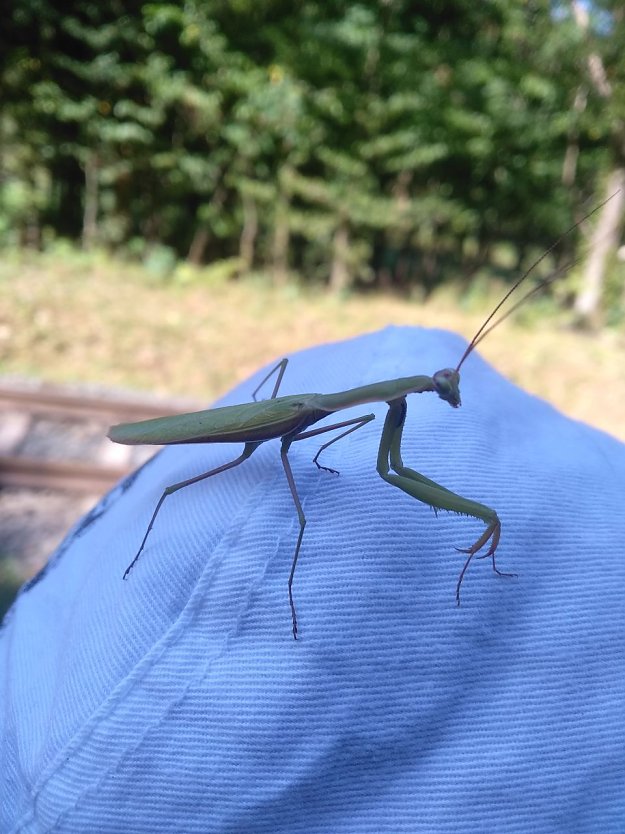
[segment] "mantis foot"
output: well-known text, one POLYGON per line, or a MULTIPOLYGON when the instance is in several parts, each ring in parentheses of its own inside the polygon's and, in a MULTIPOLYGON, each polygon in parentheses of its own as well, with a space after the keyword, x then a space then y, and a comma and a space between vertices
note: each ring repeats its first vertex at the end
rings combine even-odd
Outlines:
POLYGON ((468 548, 454 548, 459 552, 469 554, 465 562, 459 576, 456 587, 456 600, 457 606, 460 606, 460 591, 463 580, 471 562, 475 558, 481 559, 490 558, 493 571, 499 576, 516 577, 517 574, 500 571, 497 567, 495 557, 496 551, 499 543, 501 528, 501 523, 497 517, 495 521, 491 522, 484 533, 478 539, 473 545, 468 548), (478 552, 490 541, 490 544, 485 554, 477 556, 478 552))
POLYGON ((323 470, 329 472, 333 474, 339 475, 341 473, 337 470, 320 464, 315 460, 314 461, 318 469, 323 470))

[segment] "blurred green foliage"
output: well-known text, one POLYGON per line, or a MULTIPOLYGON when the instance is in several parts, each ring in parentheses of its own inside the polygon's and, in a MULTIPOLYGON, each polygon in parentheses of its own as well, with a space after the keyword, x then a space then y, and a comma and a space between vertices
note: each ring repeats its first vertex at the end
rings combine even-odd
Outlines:
POLYGON ((14 561, 7 559, 0 555, 0 623, 11 605, 20 587, 24 581, 23 572, 14 561))
POLYGON ((457 0, 416 4, 403 0, 307 0, 301 4, 274 0, 187 0, 183 3, 70 0, 61 8, 50 0, 15 0, 4 18, 0 38, 3 99, 1 110, 0 244, 40 247, 58 237, 134 253, 159 278, 176 275, 176 259, 185 258, 193 265, 224 261, 226 273, 265 268, 282 284, 294 270, 342 291, 357 282, 399 287, 421 284, 425 292, 450 275, 477 272, 503 242, 511 245, 519 263, 525 260, 527 246, 543 247, 567 226, 580 203, 597 189, 597 176, 611 164, 615 143, 615 121, 625 108, 624 85, 607 106, 586 78, 589 49, 600 55, 614 84, 624 75, 623 16, 617 3, 594 3, 589 31, 582 32, 568 5, 540 0, 457 0), (574 181, 563 184, 563 163, 573 147, 577 156, 574 181), (584 108, 573 106, 582 90, 584 108))

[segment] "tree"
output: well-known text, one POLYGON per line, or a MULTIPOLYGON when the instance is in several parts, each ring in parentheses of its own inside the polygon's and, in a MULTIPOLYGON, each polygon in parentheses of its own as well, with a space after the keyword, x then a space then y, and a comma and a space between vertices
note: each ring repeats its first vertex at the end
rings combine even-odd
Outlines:
MULTIPOLYGON (((17 0, 6 23, 2 80, 6 94, 0 125, 4 139, 4 177, 0 190, 0 229, 39 244, 41 228, 91 244, 142 249, 160 245, 196 263, 234 257, 245 268, 268 267, 279 284, 294 270, 341 291, 359 281, 406 285, 419 281, 427 290, 448 276, 475 270, 501 241, 514 244, 522 260, 527 249, 544 246, 565 227, 576 204, 593 191, 597 170, 605 170, 607 141, 618 147, 616 135, 589 92, 584 110, 580 93, 588 46, 571 15, 546 0, 432 3, 416 7, 407 0, 308 0, 303 4, 217 0, 147 3, 70 0, 61 13, 47 0, 17 0), (561 183, 565 158, 568 181, 561 183)), ((606 2, 600 7, 609 26, 591 28, 610 83, 620 74, 620 11, 606 2)), ((609 104, 616 124, 621 117, 617 83, 609 104)))
POLYGON ((574 307, 578 324, 583 327, 593 327, 599 324, 602 316, 602 300, 605 293, 606 272, 610 257, 614 255, 619 243, 625 204, 625 108, 622 94, 613 81, 622 81, 625 70, 622 52, 613 50, 616 44, 625 45, 625 23, 622 8, 609 3, 596 9, 592 28, 590 12, 577 0, 571 0, 572 15, 584 37, 587 94, 583 96, 584 105, 589 95, 593 97, 593 109, 600 129, 607 139, 608 157, 605 162, 610 168, 604 187, 604 199, 608 200, 603 207, 592 232, 587 255, 581 271, 581 285, 576 297, 574 307))

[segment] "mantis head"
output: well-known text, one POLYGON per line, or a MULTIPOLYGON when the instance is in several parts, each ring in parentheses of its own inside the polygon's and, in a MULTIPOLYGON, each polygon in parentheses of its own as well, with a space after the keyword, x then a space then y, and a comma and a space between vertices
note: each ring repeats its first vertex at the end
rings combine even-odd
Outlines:
POLYGON ((456 408, 461 405, 461 400, 459 388, 460 375, 457 369, 446 368, 435 373, 432 378, 435 390, 438 394, 440 398, 449 403, 452 407, 456 408))
POLYGON ((549 285, 564 271, 572 266, 575 261, 554 271, 512 305, 508 311, 495 318, 505 303, 517 289, 533 271, 559 244, 563 239, 599 210, 618 193, 619 189, 573 225, 552 244, 513 284, 485 320, 467 347, 455 369, 447 368, 436 372, 432 378, 434 389, 440 397, 455 408, 461 405, 459 386, 460 376, 459 372, 462 365, 481 341, 496 327, 526 302, 531 297, 549 285))

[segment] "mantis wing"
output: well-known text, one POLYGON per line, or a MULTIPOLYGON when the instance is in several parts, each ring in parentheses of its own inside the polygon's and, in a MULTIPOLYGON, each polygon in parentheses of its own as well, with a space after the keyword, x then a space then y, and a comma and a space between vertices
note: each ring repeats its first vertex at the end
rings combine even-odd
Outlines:
MULTIPOLYGON (((318 415, 317 394, 288 396, 240 405, 229 406, 132 423, 124 423, 113 426, 107 436, 115 442, 127 445, 139 445, 146 444, 165 445, 189 443, 244 442, 262 441, 281 436, 310 424, 312 415, 318 415)), ((322 414, 311 420, 320 419, 322 414)))

